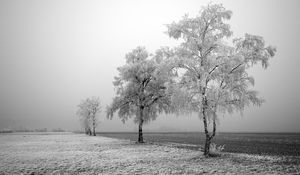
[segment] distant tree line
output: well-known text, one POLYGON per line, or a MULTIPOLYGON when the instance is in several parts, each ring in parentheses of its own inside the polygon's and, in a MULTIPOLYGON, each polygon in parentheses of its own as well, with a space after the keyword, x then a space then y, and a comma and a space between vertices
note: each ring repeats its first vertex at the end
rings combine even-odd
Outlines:
MULTIPOLYGON (((269 59, 275 55, 276 49, 271 46, 266 46, 264 39, 261 36, 246 34, 242 37, 233 39, 232 43, 228 43, 233 33, 227 21, 231 18, 232 12, 226 9, 220 4, 211 4, 201 9, 197 17, 190 17, 186 15, 179 21, 167 25, 167 34, 181 43, 177 46, 172 48, 168 47, 162 47, 153 54, 150 54, 144 47, 140 46, 125 55, 126 64, 117 68, 119 75, 115 77, 113 84, 116 90, 116 94, 111 104, 106 107, 107 118, 112 119, 116 112, 123 122, 134 116, 134 121, 138 126, 138 143, 144 143, 142 129, 144 124, 156 119, 159 113, 173 113, 177 114, 196 113, 203 122, 204 131, 206 139, 204 147, 204 156, 210 156, 210 150, 211 142, 215 135, 218 119, 218 114, 238 112, 242 113, 247 106, 252 105, 259 106, 265 101, 258 96, 258 92, 250 88, 254 85, 254 78, 247 73, 247 70, 257 64, 261 64, 263 68, 267 68, 269 64, 269 59)), ((91 135, 95 135, 95 127, 96 115, 100 110, 99 98, 88 98, 80 103, 78 113, 81 118, 80 120, 87 134, 91 135)))
POLYGON ((66 130, 64 129, 59 128, 55 128, 50 130, 47 128, 42 128, 30 129, 22 127, 15 129, 6 129, 0 130, 0 133, 5 133, 20 132, 66 132, 66 130))
POLYGON ((4 130, 0 130, 0 133, 12 133, 14 131, 10 129, 2 129, 4 130))

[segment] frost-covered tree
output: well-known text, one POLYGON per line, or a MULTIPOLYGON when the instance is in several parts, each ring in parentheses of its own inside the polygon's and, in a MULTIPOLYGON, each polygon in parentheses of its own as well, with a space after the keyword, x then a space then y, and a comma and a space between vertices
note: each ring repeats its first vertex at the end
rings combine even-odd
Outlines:
POLYGON ((229 24, 225 22, 231 18, 232 12, 226 9, 220 4, 212 4, 203 8, 196 17, 190 17, 186 15, 178 22, 174 22, 168 26, 168 35, 173 38, 182 40, 181 45, 173 49, 165 48, 160 50, 162 57, 167 57, 165 67, 169 70, 178 75, 176 79, 176 83, 169 87, 169 91, 173 92, 172 102, 176 109, 187 112, 197 112, 203 121, 206 140, 204 148, 204 155, 209 156, 210 143, 216 132, 216 126, 217 114, 226 112, 231 113, 237 111, 242 112, 246 106, 251 104, 260 106, 264 100, 259 98, 256 91, 249 88, 254 85, 254 78, 248 75, 247 70, 257 63, 261 63, 263 68, 267 68, 269 59, 274 56, 276 49, 270 46, 266 46, 263 38, 259 36, 247 34, 241 38, 233 39, 232 43, 225 43, 232 35, 229 24), (208 128, 211 128, 211 133, 208 128))
POLYGON ((90 121, 89 123, 88 117, 84 116, 80 116, 80 123, 84 129, 86 135, 92 135, 92 131, 90 125, 90 121))
POLYGON ((97 113, 101 112, 101 106, 99 97, 92 97, 81 101, 81 102, 78 106, 77 115, 81 116, 80 117, 80 121, 85 130, 85 132, 86 134, 96 136, 95 128, 96 128, 98 122, 96 117, 97 113))
POLYGON ((144 143, 142 129, 144 124, 151 121, 156 119, 158 113, 165 112, 169 112, 169 106, 170 102, 169 97, 166 93, 166 89, 165 85, 167 77, 162 75, 159 68, 161 60, 154 57, 149 59, 150 56, 144 47, 138 47, 126 55, 126 64, 118 68, 119 74, 115 79, 113 83, 116 89, 116 94, 111 105, 107 107, 107 114, 108 118, 112 118, 114 113, 118 111, 118 115, 121 119, 124 122, 131 117, 135 116, 134 122, 138 124, 138 143, 144 143))

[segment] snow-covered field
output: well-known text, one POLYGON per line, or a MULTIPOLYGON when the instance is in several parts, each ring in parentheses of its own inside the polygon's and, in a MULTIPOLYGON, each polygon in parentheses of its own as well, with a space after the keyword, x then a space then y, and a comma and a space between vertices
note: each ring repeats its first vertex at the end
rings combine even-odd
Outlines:
POLYGON ((128 140, 121 140, 103 137, 91 137, 79 134, 67 133, 28 134, 24 133, 18 133, 14 134, 0 134, 0 174, 131 174, 230 174, 300 174, 299 157, 287 157, 259 156, 243 154, 234 154, 224 153, 221 157, 209 158, 207 159, 203 157, 201 152, 177 147, 171 144, 137 144, 128 140))

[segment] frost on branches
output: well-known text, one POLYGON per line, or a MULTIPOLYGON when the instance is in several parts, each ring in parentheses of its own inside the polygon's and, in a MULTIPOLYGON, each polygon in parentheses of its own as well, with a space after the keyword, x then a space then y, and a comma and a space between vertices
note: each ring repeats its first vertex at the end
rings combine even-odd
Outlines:
POLYGON ((172 38, 180 40, 181 44, 173 49, 167 48, 162 48, 159 52, 161 57, 164 58, 164 68, 176 75, 175 82, 168 87, 168 91, 173 92, 172 101, 175 109, 180 109, 180 112, 197 112, 203 121, 206 140, 204 151, 205 157, 210 155, 209 149, 212 138, 215 136, 217 115, 219 113, 230 113, 238 111, 242 112, 246 106, 252 104, 258 106, 262 104, 264 100, 258 96, 258 92, 249 88, 254 85, 254 78, 248 75, 247 69, 260 62, 263 68, 267 68, 269 64, 269 59, 275 55, 276 49, 271 46, 266 46, 263 38, 259 36, 248 34, 241 38, 233 39, 233 42, 229 44, 224 41, 231 37, 233 32, 230 29, 230 25, 225 22, 231 18, 232 12, 227 10, 221 5, 208 5, 199 12, 198 16, 193 18, 186 15, 178 22, 174 22, 168 26, 167 34, 172 38), (212 124, 212 132, 208 130, 209 124, 212 124))
POLYGON ((96 114, 100 112, 101 110, 100 99, 97 97, 92 97, 81 101, 81 102, 78 106, 77 114, 78 116, 79 114, 81 123, 85 130, 85 132, 86 134, 96 136, 96 134, 95 129, 97 125, 97 121, 96 114))
POLYGON ((115 77, 115 81, 113 83, 116 89, 116 95, 111 105, 107 107, 107 114, 108 118, 112 118, 114 113, 118 111, 118 115, 121 119, 124 122, 131 117, 134 116, 134 120, 138 125, 139 129, 138 134, 138 143, 144 143, 143 137, 142 128, 144 124, 151 121, 156 119, 158 113, 165 112, 169 112, 170 96, 166 94, 166 89, 165 85, 167 81, 167 76, 162 76, 162 72, 160 72, 160 64, 162 60, 155 58, 157 57, 149 58, 150 56, 144 47, 138 47, 126 55, 126 64, 118 68, 119 76, 115 77))

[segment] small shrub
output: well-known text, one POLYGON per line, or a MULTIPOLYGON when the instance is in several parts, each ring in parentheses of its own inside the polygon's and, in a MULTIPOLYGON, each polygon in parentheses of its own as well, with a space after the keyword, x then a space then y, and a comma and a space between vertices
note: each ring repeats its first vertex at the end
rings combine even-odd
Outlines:
POLYGON ((216 156, 220 156, 222 151, 224 150, 225 146, 226 145, 222 145, 218 146, 214 143, 213 142, 210 146, 210 155, 214 157, 216 156))

